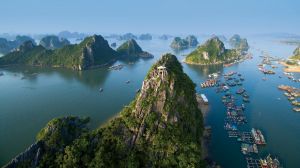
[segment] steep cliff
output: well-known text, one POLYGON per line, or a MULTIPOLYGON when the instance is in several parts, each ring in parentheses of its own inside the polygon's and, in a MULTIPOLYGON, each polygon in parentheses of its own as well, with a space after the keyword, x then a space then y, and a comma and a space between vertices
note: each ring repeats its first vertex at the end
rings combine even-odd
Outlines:
MULTIPOLYGON (((200 109, 199 111, 195 93, 195 85, 183 71, 181 66, 176 57, 170 54, 166 54, 155 64, 151 68, 143 82, 141 90, 133 101, 121 111, 119 115, 107 122, 106 124, 95 130, 87 133, 81 133, 86 129, 80 130, 81 127, 74 127, 66 130, 79 130, 75 132, 76 136, 69 136, 70 131, 51 131, 54 127, 49 125, 63 125, 59 130, 65 130, 64 127, 69 128, 70 123, 61 124, 61 120, 53 124, 48 124, 41 132, 38 137, 38 140, 46 144, 48 150, 44 150, 36 164, 30 163, 25 164, 36 165, 40 167, 56 167, 60 166, 65 167, 204 167, 204 162, 201 158, 201 142, 200 138, 202 134, 202 115, 200 109), (66 132, 66 136, 61 136, 66 132)), ((18 162, 18 166, 22 166, 26 162, 18 162)))
POLYGON ((225 49, 223 42, 217 37, 213 37, 205 42, 203 45, 201 45, 195 50, 186 56, 185 62, 187 63, 194 64, 199 64, 203 65, 214 64, 225 63, 233 61, 234 59, 238 59, 239 55, 240 55, 238 51, 234 49, 230 50, 231 49, 225 49))
POLYGON ((153 55, 147 52, 142 50, 142 49, 137 43, 134 39, 131 39, 125 42, 117 48, 117 51, 120 55, 121 56, 126 59, 146 58, 152 58, 153 56, 153 55))
POLYGON ((106 40, 102 36, 98 35, 96 35, 89 37, 85 38, 80 44, 67 45, 59 49, 52 50, 48 50, 41 46, 41 45, 30 48, 22 49, 23 45, 32 45, 32 42, 30 41, 25 42, 20 48, 0 58, 0 65, 22 64, 24 65, 39 66, 62 67, 68 68, 76 70, 82 70, 87 69, 92 67, 101 66, 113 61, 118 58, 119 54, 111 48, 106 40))

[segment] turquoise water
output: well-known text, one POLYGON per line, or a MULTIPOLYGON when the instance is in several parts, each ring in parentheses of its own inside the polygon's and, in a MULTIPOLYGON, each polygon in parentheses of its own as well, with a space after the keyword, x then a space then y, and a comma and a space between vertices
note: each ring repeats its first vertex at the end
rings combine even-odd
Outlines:
MULTIPOLYGON (((18 67, 1 68, 0 72, 5 73, 0 79, 0 165, 4 164, 20 152, 24 151, 35 139, 36 134, 50 120, 55 117, 69 115, 90 116, 91 120, 90 127, 95 128, 116 114, 134 98, 136 90, 141 87, 142 82, 151 65, 164 53, 173 51, 169 48, 170 40, 165 41, 156 39, 149 41, 137 41, 143 49, 155 55, 155 59, 147 60, 140 60, 134 64, 128 64, 120 71, 109 71, 105 68, 91 70, 79 72, 61 69, 18 67), (97 90, 101 87, 105 90, 101 93, 97 90), (124 83, 128 80, 132 81, 128 84, 124 83)), ((261 150, 260 155, 264 156, 269 153, 273 154, 278 157, 285 167, 300 167, 300 163, 297 159, 300 155, 300 113, 293 112, 290 104, 285 98, 282 92, 277 89, 278 84, 286 84, 299 87, 299 83, 290 82, 286 77, 278 78, 278 74, 284 76, 280 68, 276 69, 277 74, 273 76, 267 76, 267 81, 262 81, 263 75, 257 69, 257 64, 261 61, 260 52, 255 49, 259 48, 267 51, 273 56, 288 57, 295 47, 277 43, 272 39, 249 39, 254 58, 228 68, 217 66, 203 67, 183 64, 184 70, 197 85, 197 92, 207 94, 211 107, 206 119, 205 123, 212 126, 212 138, 210 146, 210 156, 224 167, 245 167, 244 158, 240 151, 240 145, 233 139, 229 139, 223 127, 225 114, 225 109, 221 101, 221 96, 215 93, 214 89, 199 89, 199 83, 206 79, 208 74, 219 71, 224 72, 237 71, 245 77, 244 85, 252 101, 246 107, 246 113, 249 124, 243 129, 249 129, 253 127, 261 129, 265 135, 268 144, 261 150)), ((183 55, 191 50, 187 50, 176 54, 179 60, 183 59, 183 55)), ((205 41, 203 37, 200 41, 205 41)))

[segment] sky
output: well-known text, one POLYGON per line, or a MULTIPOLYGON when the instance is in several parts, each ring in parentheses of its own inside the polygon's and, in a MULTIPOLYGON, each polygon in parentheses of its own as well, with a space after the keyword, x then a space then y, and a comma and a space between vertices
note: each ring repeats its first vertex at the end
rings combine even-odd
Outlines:
POLYGON ((230 34, 235 33, 246 34, 269 33, 281 32, 288 33, 299 34, 300 20, 299 14, 300 0, 46 0, 1 0, 0 11, 0 33, 29 33, 33 34, 44 33, 56 33, 65 30, 89 33, 124 33, 128 32, 137 33, 148 33, 161 34, 165 33, 172 34, 230 34))

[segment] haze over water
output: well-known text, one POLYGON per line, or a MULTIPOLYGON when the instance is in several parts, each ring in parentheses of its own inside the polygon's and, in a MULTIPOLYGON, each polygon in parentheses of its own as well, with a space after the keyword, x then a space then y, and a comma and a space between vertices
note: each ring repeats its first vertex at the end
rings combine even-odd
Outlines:
MULTIPOLYGON (((80 72, 62 69, 18 67, 0 68, 4 75, 0 77, 0 117, 0 165, 3 165, 35 141, 35 137, 39 130, 44 127, 47 122, 53 118, 67 115, 86 116, 91 117, 90 129, 94 129, 115 115, 126 105, 132 101, 135 95, 135 91, 141 87, 144 78, 151 65, 164 53, 173 51, 169 48, 170 40, 154 39, 150 41, 137 41, 144 50, 154 54, 155 58, 148 60, 140 60, 134 64, 128 64, 120 71, 110 71, 105 68, 91 70, 80 72), (101 94, 98 90, 101 86, 104 90, 101 94), (128 84, 124 83, 128 80, 132 81, 128 84)), ((259 156, 265 156, 269 153, 279 158, 285 167, 300 167, 298 157, 300 153, 300 145, 299 141, 300 135, 300 113, 293 112, 290 104, 281 91, 277 89, 278 84, 286 84, 299 87, 299 83, 292 82, 284 76, 281 68, 276 69, 276 75, 268 76, 266 82, 261 79, 265 76, 256 69, 261 60, 259 49, 269 52, 271 56, 288 57, 296 47, 278 43, 275 39, 247 38, 254 58, 228 68, 217 66, 204 67, 183 64, 184 70, 197 85, 197 92, 206 94, 210 103, 210 109, 204 123, 212 126, 212 138, 210 146, 210 153, 213 159, 223 167, 245 167, 244 157, 240 151, 240 144, 234 139, 229 139, 224 128, 225 109, 221 101, 221 96, 215 93, 215 89, 200 89, 199 84, 206 79, 208 74, 215 72, 237 71, 244 76, 245 81, 243 85, 250 97, 250 103, 246 105, 246 115, 249 123, 244 129, 249 130, 253 127, 261 129, 265 135, 267 145, 260 150, 259 156), (279 74, 282 78, 278 78, 279 74)), ((179 60, 183 59, 183 55, 190 52, 190 49, 179 53, 175 53, 179 60)), ((199 41, 203 42, 208 37, 198 37, 199 41)), ((109 42, 115 42, 111 38, 109 42)), ((117 40, 118 45, 122 42, 117 40)))

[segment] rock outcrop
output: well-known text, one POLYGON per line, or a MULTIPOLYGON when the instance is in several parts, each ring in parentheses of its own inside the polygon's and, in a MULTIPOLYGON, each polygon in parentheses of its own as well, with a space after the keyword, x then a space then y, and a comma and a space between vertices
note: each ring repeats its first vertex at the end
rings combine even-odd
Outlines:
POLYGON ((183 39, 179 37, 175 37, 170 46, 173 49, 177 50, 181 50, 193 47, 196 47, 198 44, 197 38, 195 36, 191 35, 188 36, 184 39, 183 39))
MULTIPOLYGON (((84 124, 78 127, 72 122, 66 122, 62 119, 56 119, 48 124, 38 135, 38 140, 44 142, 49 150, 45 150, 40 160, 37 165, 40 167, 104 167, 204 167, 204 162, 201 158, 201 138, 203 127, 202 115, 197 103, 195 91, 195 85, 183 71, 182 67, 175 56, 170 54, 166 54, 155 64, 151 68, 143 82, 141 90, 133 101, 121 111, 121 113, 96 130, 88 132, 85 132, 79 128, 85 128, 84 124)), ((26 163, 21 162, 17 164, 21 166, 26 163)))
POLYGON ((139 40, 152 40, 152 35, 148 33, 146 34, 142 34, 139 36, 139 40))
POLYGON ((123 58, 128 59, 145 58, 153 58, 153 55, 147 52, 142 50, 142 49, 137 43, 134 39, 131 39, 125 42, 117 48, 117 51, 123 58))
POLYGON ((194 64, 199 64, 203 65, 214 64, 227 63, 239 58, 240 55, 238 51, 234 49, 233 50, 225 49, 223 42, 216 37, 213 37, 205 42, 203 45, 201 45, 195 50, 186 56, 185 62, 187 63, 194 64))
POLYGON ((37 46, 33 46, 33 43, 23 43, 27 46, 25 51, 23 45, 17 50, 6 55, 0 58, 0 65, 7 65, 18 64, 36 66, 40 66, 61 67, 68 68, 76 70, 83 70, 95 67, 106 65, 116 60, 119 56, 119 54, 109 46, 108 42, 100 35, 96 35, 85 38, 80 44, 67 45, 61 48, 52 50, 46 50, 42 45, 37 46), (31 45, 30 49, 27 45, 31 45))
POLYGON ((0 38, 0 53, 5 54, 6 54, 16 49, 25 42, 27 41, 31 41, 34 45, 36 45, 35 40, 28 36, 22 36, 18 35, 17 37, 16 35, 16 39, 12 41, 8 41, 8 40, 4 38, 0 38))
POLYGON ((53 35, 51 36, 47 36, 42 38, 40 42, 40 46, 41 45, 47 49, 54 49, 61 48, 65 46, 70 44, 70 43, 67 39, 61 38, 61 39, 58 37, 53 35))
POLYGON ((248 39, 242 38, 238 35, 237 34, 233 35, 229 40, 229 43, 236 49, 242 52, 244 52, 248 51, 249 47, 247 40, 248 39))
POLYGON ((127 33, 121 36, 119 36, 119 40, 128 40, 132 39, 137 40, 137 36, 135 36, 135 35, 131 33, 127 33))

